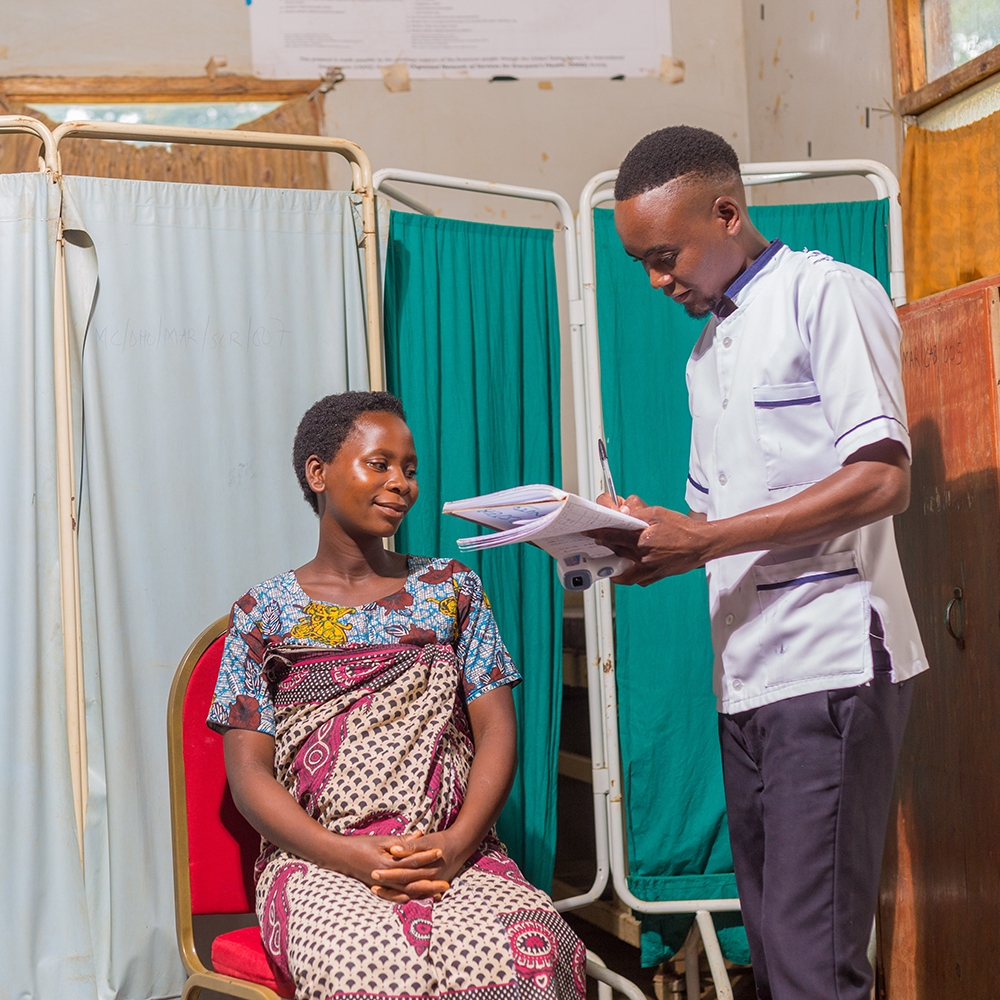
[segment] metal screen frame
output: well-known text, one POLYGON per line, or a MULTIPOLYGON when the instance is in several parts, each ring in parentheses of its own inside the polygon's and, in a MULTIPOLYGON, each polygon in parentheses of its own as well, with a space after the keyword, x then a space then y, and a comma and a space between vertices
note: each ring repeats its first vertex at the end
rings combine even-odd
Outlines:
POLYGON ((340 154, 351 164, 353 191, 362 197, 362 208, 366 277, 366 307, 368 330, 368 355, 370 388, 374 391, 384 389, 384 364, 382 349, 380 295, 368 293, 367 289, 379 289, 379 276, 375 200, 370 161, 362 148, 354 142, 339 138, 281 133, 101 122, 63 122, 52 133, 55 150, 55 172, 61 176, 60 143, 67 138, 81 139, 140 140, 147 142, 181 143, 251 148, 267 148, 340 154))
MULTIPOLYGON (((390 182, 396 181, 455 190, 461 190, 547 203, 556 207, 562 223, 566 264, 566 280, 574 405, 574 425, 580 494, 588 490, 598 472, 596 458, 596 435, 589 415, 600 409, 600 388, 587 365, 584 344, 584 314, 575 221, 572 209, 564 197, 553 191, 408 170, 390 167, 378 170, 373 178, 376 191, 398 201, 421 214, 433 216, 434 211, 390 182)), ((593 589, 584 592, 588 685, 588 706, 591 729, 592 788, 594 800, 597 871, 591 888, 582 894, 554 901, 558 911, 576 909, 596 901, 604 891, 609 879, 609 853, 606 799, 609 787, 604 752, 602 713, 599 692, 599 665, 590 652, 596 648, 596 637, 590 634, 596 619, 593 589)))
MULTIPOLYGON (((594 365, 586 350, 579 249, 573 212, 565 197, 553 191, 389 167, 376 171, 373 178, 375 191, 395 200, 421 214, 434 217, 435 211, 389 182, 398 181, 434 187, 496 195, 552 204, 558 210, 563 227, 574 405, 574 425, 580 495, 596 497, 595 484, 600 481, 600 468, 596 458, 596 438, 600 431, 600 394, 599 365, 594 365)), ((557 911, 563 912, 592 904, 603 894, 609 880, 608 797, 610 787, 606 760, 601 697, 601 662, 593 653, 598 648, 596 587, 584 592, 588 688, 588 706, 591 734, 591 762, 597 871, 591 888, 584 893, 552 902, 557 911)), ((598 982, 598 1000, 612 1000, 613 988, 633 1000, 647 1000, 637 986, 607 968, 599 957, 588 950, 586 973, 598 982)))
POLYGON ((33 134, 40 139, 42 146, 39 171, 54 170, 56 162, 56 148, 52 132, 38 120, 26 115, 2 115, 0 119, 0 133, 16 133, 33 134))
MULTIPOLYGON (((57 185, 62 179, 59 145, 66 138, 109 139, 308 151, 337 154, 350 161, 353 191, 362 198, 363 245, 365 254, 367 349, 370 387, 374 390, 384 389, 384 357, 381 322, 381 284, 379 274, 375 198, 370 161, 361 146, 348 140, 321 136, 101 122, 64 122, 52 130, 30 116, 0 116, 0 133, 24 133, 36 135, 43 145, 38 167, 57 185)), ((54 372, 60 593, 67 701, 67 729, 77 835, 81 864, 88 788, 77 513, 72 415, 71 355, 63 221, 60 215, 57 239, 54 284, 54 372)))

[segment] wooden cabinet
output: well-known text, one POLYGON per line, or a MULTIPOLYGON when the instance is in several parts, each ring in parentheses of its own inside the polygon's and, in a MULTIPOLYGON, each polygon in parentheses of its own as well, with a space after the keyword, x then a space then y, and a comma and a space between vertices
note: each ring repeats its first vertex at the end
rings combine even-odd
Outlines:
POLYGON ((903 375, 913 452, 911 504, 895 525, 901 560, 931 669, 916 679, 912 712, 902 752, 888 834, 879 906, 879 995, 890 1000, 992 1000, 1000 995, 1000 490, 998 486, 998 379, 1000 375, 1000 275, 911 303, 898 311, 903 331, 903 375))

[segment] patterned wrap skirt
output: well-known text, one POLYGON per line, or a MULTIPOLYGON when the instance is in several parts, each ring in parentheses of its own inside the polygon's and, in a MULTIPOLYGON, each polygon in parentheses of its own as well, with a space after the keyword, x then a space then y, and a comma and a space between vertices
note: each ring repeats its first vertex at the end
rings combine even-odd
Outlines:
MULTIPOLYGON (((358 879, 320 867, 265 843, 257 864, 257 911, 265 946, 279 969, 294 982, 298 1000, 351 996, 390 998, 465 996, 493 1000, 581 1000, 585 994, 585 948, 554 909, 548 895, 530 885, 491 832, 457 875, 440 901, 420 900, 397 905, 378 898, 358 879)), ((263 666, 276 704, 275 771, 278 780, 313 818, 335 833, 346 835, 404 835, 419 829, 429 833, 449 828, 461 808, 474 750, 468 716, 460 693, 459 668, 452 648, 443 645, 336 648, 286 645, 271 647, 263 666)))

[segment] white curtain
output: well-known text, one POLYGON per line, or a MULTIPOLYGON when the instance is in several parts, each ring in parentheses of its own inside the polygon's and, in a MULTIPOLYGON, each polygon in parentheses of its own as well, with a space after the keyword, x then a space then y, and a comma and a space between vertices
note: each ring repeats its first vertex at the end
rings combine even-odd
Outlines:
POLYGON ((0 926, 0 996, 49 1000, 92 1000, 97 988, 77 840, 69 765, 60 603, 55 486, 55 426, 53 380, 53 271, 59 188, 42 174, 0 174, 0 631, 6 642, 0 661, 0 700, 4 709, 0 731, 0 898, 4 911, 0 926))
POLYGON ((90 794, 85 842, 86 887, 99 998, 145 1000, 178 994, 184 980, 175 945, 165 742, 165 705, 174 670, 190 642, 254 583, 307 561, 315 551, 316 521, 299 490, 289 458, 296 423, 308 405, 327 393, 368 386, 360 218, 355 196, 336 192, 259 189, 72 177, 64 178, 66 225, 77 231, 67 256, 78 342, 82 342, 83 472, 80 537, 90 794), (83 336, 97 280, 96 304, 83 336))

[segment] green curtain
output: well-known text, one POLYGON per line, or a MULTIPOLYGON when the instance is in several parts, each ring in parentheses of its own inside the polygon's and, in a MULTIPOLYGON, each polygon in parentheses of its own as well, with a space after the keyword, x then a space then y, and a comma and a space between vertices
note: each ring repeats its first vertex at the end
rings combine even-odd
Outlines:
MULTIPOLYGON (((631 890, 642 899, 724 898, 736 895, 722 786, 705 573, 700 570, 644 588, 616 588, 617 673, 631 890)), ((598 314, 601 349, 603 413, 610 460, 619 492, 636 493, 646 501, 683 510, 691 427, 684 376, 686 360, 704 325, 650 287, 643 267, 626 256, 614 230, 613 211, 595 211, 598 314)), ((817 249, 872 273, 888 288, 887 201, 751 207, 750 218, 768 239, 779 238, 793 249, 817 249)), ((653 966, 671 955, 684 941, 690 917, 644 917, 642 937, 642 964, 653 966)), ((746 939, 737 915, 718 915, 715 920, 724 952, 733 962, 749 962, 746 939)))
POLYGON ((888 199, 853 202, 749 207, 750 219, 767 239, 779 238, 793 250, 819 250, 838 260, 851 264, 875 276, 889 294, 888 227, 888 199))
POLYGON ((455 540, 478 531, 471 523, 441 515, 442 502, 533 482, 560 484, 559 325, 552 231, 472 223, 395 212, 391 214, 385 285, 385 332, 388 387, 402 399, 418 452, 420 498, 396 537, 399 551, 456 557, 480 574, 506 644, 524 680, 514 691, 518 720, 520 761, 513 791, 498 825, 501 838, 532 883, 550 889, 555 848, 556 776, 561 696, 562 589, 557 582, 551 558, 532 546, 514 545, 483 553, 460 553, 455 540))

